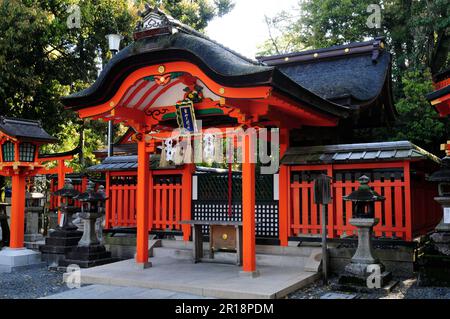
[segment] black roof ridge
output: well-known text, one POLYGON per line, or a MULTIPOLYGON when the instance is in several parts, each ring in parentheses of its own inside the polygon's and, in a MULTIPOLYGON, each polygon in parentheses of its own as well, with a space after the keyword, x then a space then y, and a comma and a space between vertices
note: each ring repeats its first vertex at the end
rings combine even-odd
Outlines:
POLYGON ((338 45, 322 48, 305 50, 281 54, 266 56, 256 56, 257 60, 262 60, 262 61, 279 59, 280 58, 299 56, 307 55, 315 53, 327 52, 339 50, 347 48, 351 48, 367 46, 372 44, 372 45, 378 42, 384 42, 384 37, 376 37, 370 40, 358 42, 351 42, 347 44, 338 45))
POLYGON ((427 94, 426 95, 427 100, 430 101, 434 100, 450 93, 450 85, 445 86, 437 90, 427 94))

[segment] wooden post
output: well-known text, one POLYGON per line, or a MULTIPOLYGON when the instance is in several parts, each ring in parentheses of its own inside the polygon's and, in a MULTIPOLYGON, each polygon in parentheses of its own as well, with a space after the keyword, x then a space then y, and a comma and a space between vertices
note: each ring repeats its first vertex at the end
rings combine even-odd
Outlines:
POLYGON ((412 218, 413 220, 411 205, 411 190, 410 167, 410 162, 406 161, 404 163, 404 178, 405 190, 404 188, 405 194, 405 229, 406 227, 405 240, 408 241, 412 241, 413 239, 413 229, 412 218))
POLYGON ((109 199, 112 193, 111 194, 110 185, 111 187, 110 182, 111 176, 109 171, 108 170, 105 174, 105 191, 107 195, 108 198, 105 203, 105 224, 104 229, 108 229, 110 228, 111 210, 111 206, 110 208, 111 202, 109 199))
MULTIPOLYGON (((58 189, 60 189, 64 187, 65 181, 65 162, 63 159, 57 161, 58 165, 57 169, 58 175, 58 189)), ((61 213, 60 209, 58 209, 58 223, 60 226, 61 218, 61 213)), ((57 199, 57 204, 59 208, 61 206, 61 196, 58 196, 57 199)))
MULTIPOLYGON (((288 217, 290 213, 289 206, 290 179, 289 172, 289 167, 285 165, 280 165, 279 174, 279 238, 281 246, 287 246, 288 244, 289 228, 288 217)), ((284 128, 280 128, 280 155, 279 159, 281 160, 289 146, 289 130, 284 128)))
POLYGON ((288 244, 289 229, 288 216, 290 214, 288 202, 288 192, 290 192, 290 188, 289 167, 285 165, 281 165, 279 172, 279 238, 281 246, 287 246, 288 244))
POLYGON ((253 276, 257 275, 256 268, 256 258, 255 235, 255 175, 254 144, 251 133, 249 132, 243 136, 243 154, 244 152, 242 168, 242 210, 243 232, 243 272, 251 274, 253 276))
POLYGON ((149 211, 149 201, 147 188, 149 187, 148 182, 149 182, 150 174, 149 155, 146 149, 145 135, 138 141, 138 157, 137 180, 137 201, 136 205, 137 209, 137 216, 136 221, 137 225, 136 258, 136 263, 141 265, 145 268, 150 267, 151 265, 148 260, 149 255, 148 252, 148 239, 149 215, 153 213, 149 211))
MULTIPOLYGON (((181 220, 191 220, 192 200, 192 174, 195 166, 192 164, 185 164, 185 166, 182 175, 182 203, 181 208, 182 210, 181 215, 182 213, 181 220)), ((189 241, 191 233, 191 227, 187 224, 182 224, 183 238, 184 241, 189 241)))
POLYGON ((24 228, 25 216, 24 218, 25 210, 25 176, 18 174, 14 174, 12 177, 12 188, 11 211, 10 248, 24 248, 24 228))

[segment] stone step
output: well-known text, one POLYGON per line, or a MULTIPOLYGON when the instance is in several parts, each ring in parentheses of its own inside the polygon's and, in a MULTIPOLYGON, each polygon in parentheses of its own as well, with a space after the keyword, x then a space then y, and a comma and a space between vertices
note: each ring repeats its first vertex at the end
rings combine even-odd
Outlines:
MULTIPOLYGON (((257 265, 272 266, 298 267, 308 271, 317 272, 321 260, 316 255, 312 253, 313 256, 298 256, 286 254, 285 255, 279 254, 257 253, 256 258, 257 265)), ((181 249, 164 246, 154 248, 153 253, 154 257, 169 257, 177 259, 183 259, 190 260, 193 258, 193 254, 192 250, 187 248, 181 249)), ((230 252, 216 252, 214 255, 215 262, 234 263, 236 259, 235 253, 230 252)), ((205 249, 203 254, 207 259, 209 256, 209 250, 205 249)), ((313 252, 317 254, 317 250, 313 252)))
MULTIPOLYGON (((317 250, 319 248, 315 245, 303 245, 298 247, 288 246, 262 245, 256 245, 256 252, 259 254, 266 254, 275 255, 309 257, 311 253, 317 250)), ((193 245, 191 241, 173 240, 165 240, 161 240, 162 247, 170 248, 183 249, 192 249, 192 245, 193 245)), ((210 247, 208 241, 203 243, 204 250, 206 250, 210 247)))

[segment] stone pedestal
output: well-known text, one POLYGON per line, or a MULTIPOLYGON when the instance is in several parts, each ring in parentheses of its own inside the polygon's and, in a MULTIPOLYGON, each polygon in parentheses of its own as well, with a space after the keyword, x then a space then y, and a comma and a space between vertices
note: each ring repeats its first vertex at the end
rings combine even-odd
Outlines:
POLYGON ((26 217, 26 230, 24 236, 24 241, 27 242, 33 242, 40 241, 44 239, 42 234, 39 233, 39 219, 40 215, 43 211, 43 208, 39 207, 29 207, 25 209, 27 210, 26 217))
POLYGON ((369 276, 374 276, 373 269, 379 269, 380 288, 386 286, 392 278, 391 273, 385 271, 385 267, 374 255, 371 240, 373 226, 374 226, 378 223, 378 219, 374 218, 350 218, 350 224, 358 228, 358 246, 356 251, 349 264, 345 268, 344 273, 340 275, 338 283, 344 288, 352 288, 352 286, 367 288, 372 288, 367 285, 369 276))
POLYGON ((95 225, 97 219, 101 217, 102 213, 79 213, 79 217, 84 220, 84 229, 82 237, 74 249, 66 253, 64 261, 61 262, 62 265, 67 266, 73 264, 75 264, 82 268, 87 268, 105 264, 117 261, 117 259, 111 257, 111 253, 106 250, 105 246, 101 244, 97 236, 95 225))
POLYGON ((46 262, 49 267, 58 267, 63 259, 64 260, 66 254, 76 248, 81 238, 83 233, 77 230, 77 228, 72 221, 74 213, 80 209, 76 207, 62 205, 62 213, 63 223, 61 227, 59 226, 45 238, 45 245, 41 246, 40 250, 42 253, 42 260, 46 262))
POLYGON ((43 265, 40 253, 29 249, 23 248, 19 249, 3 248, 0 252, 0 272, 8 272, 35 267, 39 267, 43 265))
MULTIPOLYGON (((418 284, 421 286, 433 286, 450 287, 450 223, 445 223, 444 216, 437 226, 436 225, 435 231, 431 234, 428 242, 421 249, 418 260, 419 270, 418 284)), ((445 209, 443 210, 450 208, 450 197, 442 196, 440 197, 436 197, 435 200, 445 209)))

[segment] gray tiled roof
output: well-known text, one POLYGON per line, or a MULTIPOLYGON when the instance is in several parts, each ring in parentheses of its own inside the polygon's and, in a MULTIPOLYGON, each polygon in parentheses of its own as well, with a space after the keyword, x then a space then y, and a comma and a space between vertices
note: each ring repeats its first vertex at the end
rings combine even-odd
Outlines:
POLYGON ((18 138, 24 140, 28 140, 48 142, 55 142, 58 140, 56 138, 48 134, 42 127, 40 122, 38 121, 23 119, 3 117, 3 115, 0 119, 0 131, 10 136, 18 138))
POLYGON ((329 145, 305 147, 292 147, 287 150, 281 161, 282 164, 290 165, 301 164, 321 164, 342 163, 380 161, 407 160, 430 160, 440 164, 440 159, 432 154, 424 150, 408 141, 400 141, 396 142, 365 143, 357 144, 347 144, 329 145))
MULTIPOLYGON (((137 155, 129 155, 127 156, 114 156, 105 158, 102 163, 89 167, 87 171, 132 171, 137 169, 137 155)), ((175 169, 177 166, 169 166, 163 168, 159 167, 160 155, 150 155, 151 167, 153 169, 175 169)))

